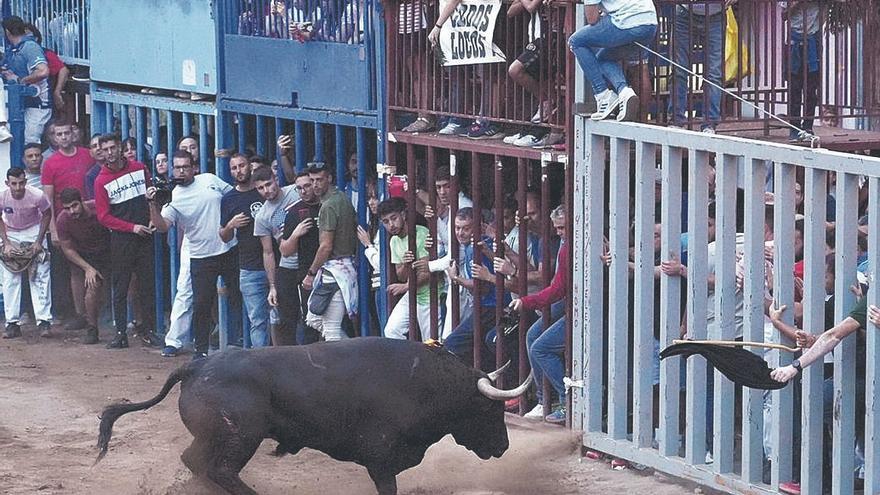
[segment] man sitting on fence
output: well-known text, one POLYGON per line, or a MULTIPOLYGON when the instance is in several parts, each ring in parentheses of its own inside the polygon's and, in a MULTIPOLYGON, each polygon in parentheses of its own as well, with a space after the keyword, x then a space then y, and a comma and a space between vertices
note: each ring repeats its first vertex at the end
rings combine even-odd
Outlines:
POLYGON ((1 21, 10 44, 5 57, 2 75, 6 81, 34 87, 37 91, 34 97, 25 97, 24 105, 24 142, 40 142, 44 127, 50 119, 52 114, 48 82, 49 68, 43 50, 27 29, 27 25, 19 16, 10 16, 1 21))
POLYGON ((389 296, 400 296, 387 321, 384 331, 384 337, 406 339, 410 329, 409 280, 412 275, 416 277, 416 315, 422 341, 430 339, 431 324, 430 313, 430 273, 427 268, 428 251, 425 244, 430 231, 422 225, 415 225, 416 241, 416 250, 415 257, 409 249, 409 231, 407 219, 407 203, 403 198, 393 197, 380 203, 378 207, 378 215, 390 238, 390 246, 391 262, 394 266, 398 282, 388 286, 389 296), (422 262, 417 264, 417 260, 422 262))
POLYGON ((639 109, 637 96, 626 80, 621 63, 634 48, 633 43, 651 44, 657 29, 657 14, 652 0, 585 0, 585 13, 587 25, 575 32, 569 39, 570 48, 592 86, 597 103, 597 112, 591 115, 592 120, 602 120, 617 112, 617 121, 633 120, 639 109))

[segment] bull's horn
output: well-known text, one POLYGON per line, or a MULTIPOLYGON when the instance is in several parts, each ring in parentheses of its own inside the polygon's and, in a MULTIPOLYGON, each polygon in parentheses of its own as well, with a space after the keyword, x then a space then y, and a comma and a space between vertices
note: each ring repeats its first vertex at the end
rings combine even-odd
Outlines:
POLYGON ((530 373, 526 380, 520 385, 514 389, 510 390, 501 390, 492 385, 492 383, 489 378, 479 378, 477 384, 478 391, 488 398, 494 400, 506 400, 515 398, 521 396, 533 382, 533 375, 530 373))
POLYGON ((509 359, 502 367, 488 374, 488 377, 493 383, 497 381, 498 377, 500 377, 503 372, 510 366, 511 362, 509 359))

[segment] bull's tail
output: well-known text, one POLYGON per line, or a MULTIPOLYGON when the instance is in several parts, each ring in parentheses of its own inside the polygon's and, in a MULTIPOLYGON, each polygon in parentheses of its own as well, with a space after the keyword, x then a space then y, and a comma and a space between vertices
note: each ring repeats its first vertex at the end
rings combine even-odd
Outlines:
POLYGON ((131 412, 148 409, 162 401, 167 395, 176 383, 180 382, 187 378, 191 372, 191 366, 183 366, 172 372, 160 392, 153 398, 143 402, 135 403, 126 403, 114 404, 106 407, 100 415, 100 422, 98 442, 97 447, 101 449, 95 462, 96 464, 106 455, 112 432, 113 425, 118 418, 123 415, 131 412))

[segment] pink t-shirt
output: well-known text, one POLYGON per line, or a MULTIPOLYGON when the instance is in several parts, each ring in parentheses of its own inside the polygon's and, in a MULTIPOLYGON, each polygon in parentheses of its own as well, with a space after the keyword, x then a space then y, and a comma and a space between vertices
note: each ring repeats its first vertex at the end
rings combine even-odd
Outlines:
POLYGON ((60 200, 61 192, 67 188, 77 189, 82 194, 84 190, 85 177, 95 162, 87 148, 77 147, 74 156, 66 156, 60 151, 56 151, 43 163, 41 179, 42 185, 50 185, 54 187, 54 198, 50 198, 54 202, 56 218, 61 213, 62 207, 60 200))
POLYGON ((23 198, 19 200, 14 199, 11 192, 8 188, 0 192, 0 209, 2 209, 2 219, 6 226, 7 230, 19 231, 27 229, 39 224, 44 216, 50 214, 50 204, 45 194, 41 191, 31 186, 27 186, 23 198))

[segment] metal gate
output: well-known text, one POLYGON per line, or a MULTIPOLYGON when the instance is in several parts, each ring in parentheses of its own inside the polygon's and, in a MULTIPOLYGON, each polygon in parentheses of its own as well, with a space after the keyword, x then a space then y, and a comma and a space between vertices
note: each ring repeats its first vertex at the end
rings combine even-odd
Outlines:
MULTIPOLYGON (((765 397, 761 390, 739 389, 718 372, 709 373, 702 357, 666 359, 659 364, 659 380, 655 380, 657 357, 656 335, 661 349, 679 338, 684 327, 689 338, 794 343, 765 325, 765 302, 789 307, 782 320, 793 325, 792 309, 798 297, 803 307, 800 327, 817 334, 825 330, 825 269, 834 271, 834 322, 846 319, 857 298, 850 290, 860 269, 868 280, 879 280, 880 266, 880 159, 637 124, 593 121, 581 116, 575 118, 574 224, 573 255, 573 428, 582 429, 584 446, 733 493, 772 493, 780 484, 799 477, 803 494, 823 493, 823 452, 830 454, 826 479, 834 494, 853 493, 855 478, 864 476, 865 493, 880 492, 879 415, 874 412, 880 342, 873 324, 867 323, 864 383, 856 372, 856 334, 841 341, 833 355, 833 401, 823 405, 823 366, 810 366, 790 385, 765 397), (687 254, 687 268, 678 276, 659 272, 659 264, 687 254), (823 414, 829 406, 832 445, 823 445, 823 414), (772 270, 765 260, 765 240, 773 233, 772 270), (766 448, 769 459, 770 483, 761 482, 766 448), (857 470, 856 449, 865 453, 863 470, 857 470), (803 262, 802 285, 791 273, 803 262), (803 254, 798 253, 798 228, 803 236, 803 254), (855 415, 864 399, 865 418, 855 415), (827 242, 834 250, 826 265, 827 242), (864 257, 869 268, 857 264, 864 257)), ((771 350, 765 357, 772 367, 790 363, 791 353, 771 350)), ((873 285, 865 294, 870 304, 880 304, 880 293, 873 285)))

